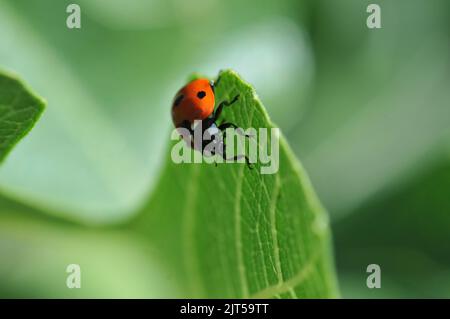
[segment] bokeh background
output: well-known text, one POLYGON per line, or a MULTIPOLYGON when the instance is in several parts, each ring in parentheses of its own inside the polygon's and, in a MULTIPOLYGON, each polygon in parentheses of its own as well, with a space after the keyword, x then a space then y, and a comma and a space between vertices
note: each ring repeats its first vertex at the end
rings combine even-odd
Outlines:
POLYGON ((159 267, 147 257, 149 253, 145 244, 124 231, 106 228, 100 232, 90 225, 106 225, 129 219, 147 199, 158 178, 171 124, 169 110, 172 96, 193 71, 215 76, 220 69, 233 68, 254 85, 274 121, 279 125, 308 172, 321 200, 331 216, 339 281, 343 297, 450 297, 450 3, 445 0, 338 0, 258 0, 252 1, 230 0, 77 0, 82 12, 82 29, 70 31, 66 26, 66 6, 73 1, 31 0, 0 1, 0 68, 15 72, 48 101, 47 109, 35 128, 14 150, 0 168, 0 296, 72 297, 81 292, 65 289, 65 266, 75 259, 88 266, 86 275, 91 284, 83 289, 82 296, 122 297, 159 296, 166 285, 165 278, 155 277, 152 267, 159 267), (366 266, 372 263, 380 264, 382 272, 382 288, 371 290, 366 287, 366 266), (382 28, 370 30, 366 27, 368 3, 380 4, 382 12, 382 28))

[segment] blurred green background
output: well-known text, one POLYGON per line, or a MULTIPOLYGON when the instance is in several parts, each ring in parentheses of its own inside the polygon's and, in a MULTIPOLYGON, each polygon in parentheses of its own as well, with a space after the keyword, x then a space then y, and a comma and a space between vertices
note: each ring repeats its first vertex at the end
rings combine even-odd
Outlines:
POLYGON ((233 68, 254 86, 273 119, 281 128, 309 174, 321 200, 331 215, 339 280, 343 297, 450 297, 450 3, 445 0, 410 0, 384 1, 341 0, 337 1, 265 0, 249 1, 227 0, 78 0, 82 14, 82 29, 73 31, 66 27, 66 7, 71 1, 31 0, 0 1, 0 67, 18 74, 37 92, 48 101, 47 109, 35 128, 14 150, 0 168, 0 296, 73 297, 81 292, 62 288, 66 277, 65 266, 77 259, 90 266, 82 296, 101 297, 175 296, 170 289, 162 292, 160 287, 174 287, 169 278, 156 277, 152 269, 160 267, 150 259, 152 252, 138 239, 122 230, 108 228, 102 231, 76 226, 72 221, 86 225, 106 225, 129 218, 146 200, 157 180, 167 142, 162 133, 171 130, 170 105, 174 93, 193 71, 213 76, 221 69, 233 68), (366 288, 366 266, 372 263, 380 264, 382 272, 382 289, 366 288), (381 5, 382 29, 366 28, 366 7, 370 2, 381 5), (145 282, 154 282, 156 287, 148 287, 145 282))

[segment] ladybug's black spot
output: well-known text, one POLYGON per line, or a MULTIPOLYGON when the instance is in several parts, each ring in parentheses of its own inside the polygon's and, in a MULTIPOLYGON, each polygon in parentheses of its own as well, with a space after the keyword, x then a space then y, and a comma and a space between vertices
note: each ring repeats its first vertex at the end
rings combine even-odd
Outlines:
POLYGON ((200 91, 197 93, 197 97, 200 99, 203 99, 206 95, 205 91, 200 91))
POLYGON ((177 106, 180 104, 184 97, 184 95, 180 94, 182 95, 179 95, 176 99, 175 98, 174 105, 177 106))

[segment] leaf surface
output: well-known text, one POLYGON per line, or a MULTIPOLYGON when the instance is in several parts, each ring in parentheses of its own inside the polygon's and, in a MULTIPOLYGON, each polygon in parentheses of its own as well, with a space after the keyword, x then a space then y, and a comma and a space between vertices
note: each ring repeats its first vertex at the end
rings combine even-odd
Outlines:
MULTIPOLYGON (((154 245, 177 280, 182 283, 187 297, 232 297, 269 298, 334 297, 338 295, 330 246, 330 235, 327 215, 319 202, 305 173, 281 135, 280 146, 279 171, 275 174, 261 174, 259 163, 252 169, 241 163, 223 164, 174 164, 168 156, 167 163, 153 196, 132 224, 154 245)), ((231 70, 220 74, 220 83, 216 88, 216 103, 231 99, 239 93, 241 98, 232 106, 224 109, 221 117, 243 128, 270 128, 274 127, 252 87, 231 70)))
POLYGON ((0 72, 0 161, 2 161, 17 142, 21 140, 31 129, 40 116, 44 109, 45 105, 43 101, 28 90, 18 79, 0 72))

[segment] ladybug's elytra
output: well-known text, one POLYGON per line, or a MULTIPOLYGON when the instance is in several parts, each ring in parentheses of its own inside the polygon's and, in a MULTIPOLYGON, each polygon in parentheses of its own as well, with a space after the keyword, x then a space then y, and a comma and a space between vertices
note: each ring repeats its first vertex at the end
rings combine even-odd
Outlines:
POLYGON ((213 113, 215 104, 214 83, 206 79, 195 79, 179 90, 174 99, 172 107, 172 117, 175 127, 182 127, 186 121, 191 124, 196 120, 203 120, 208 117, 213 113))
MULTIPOLYGON (((226 129, 231 127, 239 130, 238 125, 224 121, 218 126, 216 122, 222 113, 223 107, 233 105, 239 98, 238 94, 230 101, 222 101, 215 110, 215 88, 218 84, 220 79, 215 82, 204 78, 200 78, 190 82, 178 91, 173 101, 172 108, 172 119, 176 128, 185 128, 190 132, 191 140, 190 146, 203 152, 205 148, 211 141, 203 141, 200 146, 195 147, 193 143, 194 128, 192 126, 196 120, 201 121, 202 126, 202 137, 205 131, 213 132, 213 142, 221 144, 220 147, 216 147, 214 151, 221 150, 217 153, 222 156, 225 160, 230 160, 226 155, 226 148, 224 142, 217 133, 219 130, 223 134, 226 129)), ((230 159, 236 160, 244 157, 248 166, 250 166, 248 156, 238 155, 230 159)), ((251 137, 242 133, 242 136, 251 137)), ((213 151, 212 155, 216 155, 213 151)))

